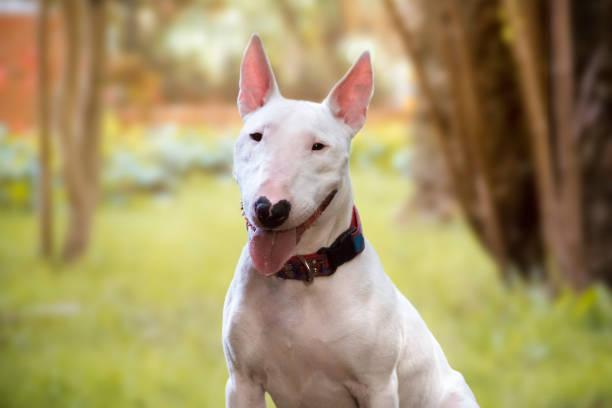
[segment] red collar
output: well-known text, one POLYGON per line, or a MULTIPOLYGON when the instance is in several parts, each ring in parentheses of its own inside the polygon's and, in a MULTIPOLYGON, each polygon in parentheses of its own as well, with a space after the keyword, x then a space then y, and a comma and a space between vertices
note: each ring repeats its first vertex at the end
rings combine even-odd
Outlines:
POLYGON ((335 241, 328 247, 322 247, 315 253, 303 255, 298 255, 291 257, 280 271, 274 276, 284 279, 290 279, 301 280, 308 284, 312 282, 316 276, 331 276, 340 265, 351 260, 361 253, 365 249, 364 240, 360 218, 357 210, 354 206, 352 216, 350 227, 337 237, 335 241))

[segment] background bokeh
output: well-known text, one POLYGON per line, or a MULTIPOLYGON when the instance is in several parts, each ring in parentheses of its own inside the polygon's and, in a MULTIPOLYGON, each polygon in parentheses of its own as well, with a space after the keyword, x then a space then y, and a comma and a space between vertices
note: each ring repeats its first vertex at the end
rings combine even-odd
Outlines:
MULTIPOLYGON (((444 349, 452 366, 463 373, 482 407, 612 407, 612 298, 607 287, 595 280, 577 290, 571 285, 550 283, 542 266, 529 264, 530 278, 524 279, 519 267, 504 268, 482 233, 454 198, 414 69, 385 1, 261 0, 100 1, 106 5, 103 45, 105 51, 99 114, 99 169, 92 207, 90 237, 78 253, 66 251, 64 240, 76 218, 66 171, 65 109, 66 67, 71 45, 65 38, 67 6, 89 2, 0 0, 0 407, 223 407, 226 371, 221 342, 222 303, 246 236, 238 189, 231 175, 233 141, 242 126, 235 103, 241 55, 252 32, 261 34, 283 96, 320 101, 363 50, 370 49, 373 59, 376 89, 365 126, 352 142, 351 173, 364 230, 396 285, 417 308, 444 349), (46 82, 49 90, 50 190, 52 228, 48 243, 41 243, 41 122, 40 18, 43 2, 48 9, 46 82)), ((421 30, 426 21, 419 1, 397 2, 408 27, 421 30)), ((424 63, 438 94, 445 75, 435 64, 424 63)), ((85 62, 76 64, 76 73, 94 69, 85 62)), ((87 131, 74 134, 87 140, 87 131)))

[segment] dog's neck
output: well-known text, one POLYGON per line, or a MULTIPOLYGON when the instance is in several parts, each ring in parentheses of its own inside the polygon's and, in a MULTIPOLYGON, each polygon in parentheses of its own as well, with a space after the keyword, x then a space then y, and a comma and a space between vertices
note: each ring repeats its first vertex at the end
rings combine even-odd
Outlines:
POLYGON ((296 248, 296 254, 308 254, 316 252, 319 248, 331 245, 337 237, 349 227, 352 215, 353 203, 353 192, 349 176, 347 175, 334 198, 326 209, 311 227, 306 230, 302 236, 296 248))

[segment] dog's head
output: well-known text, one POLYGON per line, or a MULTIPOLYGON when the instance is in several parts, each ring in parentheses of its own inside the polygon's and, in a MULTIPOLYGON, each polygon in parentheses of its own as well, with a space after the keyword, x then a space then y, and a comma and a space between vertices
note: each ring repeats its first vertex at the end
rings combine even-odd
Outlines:
POLYGON ((244 213, 250 225, 249 231, 250 251, 257 270, 264 275, 276 273, 293 253, 300 236, 325 208, 339 190, 346 187, 350 142, 365 122, 366 112, 373 90, 373 76, 369 53, 363 53, 347 73, 335 86, 322 104, 282 98, 261 41, 257 35, 253 35, 246 49, 241 66, 238 105, 244 126, 235 144, 234 161, 234 175, 240 187, 244 213))

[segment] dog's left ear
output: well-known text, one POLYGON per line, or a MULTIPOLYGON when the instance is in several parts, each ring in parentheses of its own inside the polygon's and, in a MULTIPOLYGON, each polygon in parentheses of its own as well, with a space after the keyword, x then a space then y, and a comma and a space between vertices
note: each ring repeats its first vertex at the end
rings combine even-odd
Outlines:
POLYGON ((323 103, 328 105, 333 114, 338 118, 343 120, 355 133, 362 127, 365 121, 367 108, 373 93, 373 72, 369 52, 365 51, 358 59, 347 73, 334 87, 323 103))

